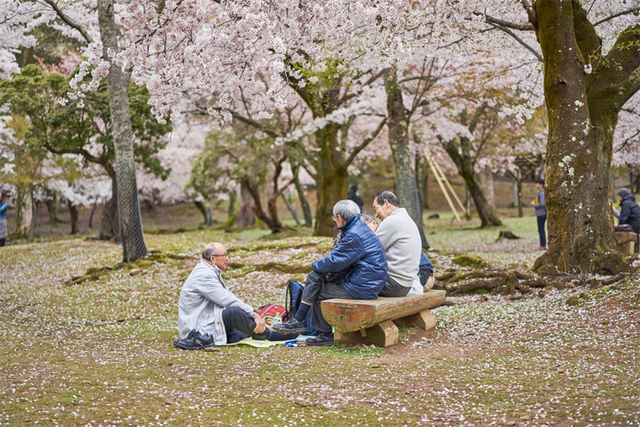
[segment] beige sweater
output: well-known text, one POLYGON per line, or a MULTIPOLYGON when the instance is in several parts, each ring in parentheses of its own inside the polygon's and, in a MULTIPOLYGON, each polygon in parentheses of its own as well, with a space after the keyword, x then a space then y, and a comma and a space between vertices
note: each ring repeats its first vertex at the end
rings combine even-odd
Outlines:
POLYGON ((404 287, 411 287, 415 278, 418 274, 421 251, 421 240, 418 228, 407 212, 405 208, 399 208, 381 222, 376 232, 385 250, 388 264, 388 275, 404 287))

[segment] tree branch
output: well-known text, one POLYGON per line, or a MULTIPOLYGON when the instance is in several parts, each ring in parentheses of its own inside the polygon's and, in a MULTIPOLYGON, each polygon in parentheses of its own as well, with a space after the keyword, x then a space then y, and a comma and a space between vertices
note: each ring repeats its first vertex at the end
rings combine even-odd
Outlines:
POLYGON ((492 17, 483 12, 475 11, 472 13, 477 16, 484 16, 485 22, 493 24, 500 27, 508 28, 516 30, 527 31, 533 31, 535 30, 532 24, 518 24, 492 17))
POLYGON ((640 7, 635 7, 612 15, 608 17, 604 18, 599 21, 596 22, 592 25, 597 26, 608 21, 623 15, 630 14, 636 14, 640 12, 640 7))
POLYGON ((52 0, 44 0, 56 13, 60 19, 72 28, 76 29, 83 37, 88 43, 94 43, 93 39, 86 31, 82 26, 74 21, 59 8, 56 1, 52 0))
POLYGON ((385 125, 387 120, 386 116, 380 123, 377 128, 373 131, 371 135, 365 139, 362 143, 355 148, 347 159, 344 163, 344 168, 348 167, 359 153, 361 151, 372 141, 376 138, 381 131, 385 125))
POLYGON ((488 24, 496 28, 497 28, 506 33, 516 40, 519 43, 533 54, 538 60, 540 62, 544 63, 544 60, 541 54, 538 53, 533 47, 528 44, 513 32, 510 28, 502 26, 496 23, 487 21, 488 24))

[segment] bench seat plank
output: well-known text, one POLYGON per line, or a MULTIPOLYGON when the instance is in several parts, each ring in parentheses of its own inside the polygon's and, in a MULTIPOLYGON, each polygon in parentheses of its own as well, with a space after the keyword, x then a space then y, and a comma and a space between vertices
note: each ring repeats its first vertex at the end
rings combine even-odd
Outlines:
MULTIPOLYGON (((322 312, 326 320, 337 331, 343 333, 356 332, 379 324, 388 320, 395 320, 415 315, 423 311, 440 306, 444 303, 446 294, 445 290, 431 290, 421 295, 410 295, 398 298, 388 297, 380 297, 375 300, 334 299, 322 301, 322 312)), ((419 319, 413 320, 420 323, 419 319)), ((430 322, 428 319, 423 322, 430 322)))

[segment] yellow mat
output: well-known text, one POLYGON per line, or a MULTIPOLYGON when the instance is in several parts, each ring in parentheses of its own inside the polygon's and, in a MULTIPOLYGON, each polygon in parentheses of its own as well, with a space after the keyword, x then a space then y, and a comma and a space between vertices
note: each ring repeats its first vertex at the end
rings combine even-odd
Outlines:
POLYGON ((286 345, 287 342, 295 342, 295 340, 276 341, 260 340, 256 340, 252 338, 247 338, 231 344, 222 344, 225 346, 246 345, 259 348, 263 348, 275 346, 280 345, 286 345))

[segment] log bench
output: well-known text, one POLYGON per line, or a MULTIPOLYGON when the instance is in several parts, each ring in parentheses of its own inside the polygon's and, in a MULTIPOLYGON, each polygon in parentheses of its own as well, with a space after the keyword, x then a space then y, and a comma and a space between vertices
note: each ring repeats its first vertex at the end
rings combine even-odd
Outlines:
POLYGON ((322 301, 321 306, 322 312, 326 320, 334 329, 334 342, 346 344, 354 344, 365 343, 385 347, 397 344, 398 340, 398 326, 418 327, 427 331, 435 326, 435 321, 430 310, 443 304, 445 300, 446 290, 430 290, 421 295, 410 295, 403 297, 379 297, 375 300, 333 299, 322 301))
POLYGON ((615 232, 615 234, 617 245, 617 250, 624 253, 628 254, 639 253, 638 234, 631 232, 615 232))

